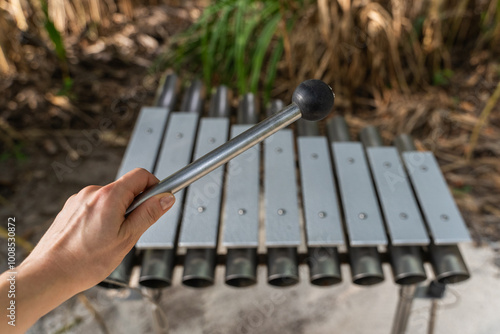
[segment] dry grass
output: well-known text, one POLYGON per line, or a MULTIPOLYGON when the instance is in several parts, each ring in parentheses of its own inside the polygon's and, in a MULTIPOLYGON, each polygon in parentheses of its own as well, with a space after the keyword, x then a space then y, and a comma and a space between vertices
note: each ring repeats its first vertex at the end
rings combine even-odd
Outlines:
MULTIPOLYGON (((406 93, 437 82, 446 81, 453 68, 451 56, 458 48, 465 50, 498 49, 500 42, 500 3, 496 0, 478 2, 466 0, 433 0, 426 3, 419 1, 410 2, 403 0, 368 1, 356 0, 318 0, 290 6, 281 5, 282 9, 303 12, 290 33, 283 28, 277 30, 276 38, 283 38, 285 47, 280 78, 288 83, 288 87, 277 86, 276 92, 290 92, 298 81, 312 77, 335 83, 336 89, 351 102, 360 90, 367 92, 379 103, 387 103, 387 91, 394 89, 406 93)), ((79 36, 90 31, 99 35, 99 30, 113 24, 113 15, 119 14, 133 19, 135 7, 158 3, 153 0, 142 2, 130 0, 107 1, 89 0, 47 0, 48 16, 63 36, 79 36)), ((40 0, 0 0, 0 29, 7 33, 0 37, 0 72, 6 74, 15 72, 19 68, 18 60, 20 51, 17 31, 27 31, 34 35, 38 35, 47 40, 43 25, 44 16, 40 0)), ((283 11, 283 26, 292 15, 283 11)), ((207 1, 196 1, 203 4, 207 1)))
MULTIPOLYGON (((499 50, 499 44, 494 42, 499 40, 500 23, 498 19, 500 10, 498 1, 474 2, 463 0, 450 1, 436 0, 425 3, 418 1, 411 2, 398 0, 382 1, 338 0, 334 1, 318 0, 316 5, 308 6, 302 18, 295 26, 291 34, 293 65, 282 63, 282 81, 277 84, 275 93, 286 92, 290 93, 297 82, 313 77, 334 83, 336 91, 342 96, 347 97, 348 108, 352 109, 352 102, 363 93, 374 98, 377 106, 386 105, 394 89, 405 94, 421 90, 429 85, 445 83, 455 70, 456 64, 452 64, 452 55, 458 51, 472 53, 484 49, 499 50), (291 66, 293 70, 291 76, 286 69, 291 66)), ((466 63, 468 59, 460 59, 466 63)))

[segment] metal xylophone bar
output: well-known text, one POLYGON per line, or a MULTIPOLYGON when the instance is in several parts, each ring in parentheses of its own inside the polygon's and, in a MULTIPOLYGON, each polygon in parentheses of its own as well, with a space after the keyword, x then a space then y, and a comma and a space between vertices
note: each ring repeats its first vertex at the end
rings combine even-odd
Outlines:
POLYGON ((349 243, 348 252, 353 283, 361 285, 371 285, 379 283, 384 280, 381 257, 377 249, 377 245, 385 245, 387 241, 375 194, 361 143, 351 142, 349 130, 344 118, 337 116, 327 122, 328 135, 332 145, 332 150, 338 184, 349 243))

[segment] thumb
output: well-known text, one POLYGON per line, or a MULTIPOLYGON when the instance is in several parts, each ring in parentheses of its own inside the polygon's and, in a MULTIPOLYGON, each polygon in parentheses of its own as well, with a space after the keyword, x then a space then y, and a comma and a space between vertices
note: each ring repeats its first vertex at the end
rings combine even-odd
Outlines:
POLYGON ((146 201, 129 214, 122 226, 125 229, 129 229, 130 234, 134 235, 137 239, 152 225, 164 214, 172 207, 175 202, 175 197, 170 193, 165 193, 154 196, 146 201))

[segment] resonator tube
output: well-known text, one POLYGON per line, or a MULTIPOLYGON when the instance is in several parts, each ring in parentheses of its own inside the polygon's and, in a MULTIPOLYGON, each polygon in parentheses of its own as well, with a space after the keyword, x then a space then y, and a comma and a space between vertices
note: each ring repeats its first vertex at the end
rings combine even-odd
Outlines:
MULTIPOLYGON (((231 286, 238 287, 244 287, 252 285, 257 282, 257 248, 227 248, 225 283, 231 286)), ((237 124, 254 124, 258 122, 258 117, 257 102, 253 93, 246 93, 240 101, 237 113, 237 124)))
MULTIPOLYGON (((206 287, 214 284, 216 251, 216 248, 200 248, 187 248, 184 264, 184 269, 182 277, 182 284, 192 287, 206 287)), ((208 116, 211 117, 229 117, 229 113, 230 109, 228 95, 228 88, 225 86, 219 86, 211 98, 208 116)))
MULTIPOLYGON (((399 246, 389 245, 388 250, 393 272, 394 279, 397 284, 406 285, 415 284, 423 281, 426 279, 426 275, 423 263, 421 248, 420 246, 399 246)), ((361 132, 360 137, 365 149, 371 147, 379 147, 383 146, 383 141, 378 130, 373 126, 367 126, 361 132)))
MULTIPOLYGON (((337 247, 330 247, 308 247, 308 257, 306 261, 309 267, 310 278, 310 282, 315 285, 322 286, 327 286, 339 283, 342 281, 339 256, 337 247)), ((317 122, 309 122, 302 120, 296 122, 297 128, 298 137, 315 136, 319 136, 320 134, 319 127, 317 122)))
MULTIPOLYGON (((169 273, 162 273, 162 269, 166 261, 173 256, 172 250, 146 250, 142 256, 142 263, 141 274, 139 282, 142 284, 141 280, 143 277, 144 265, 149 268, 146 272, 147 277, 152 279, 151 283, 142 285, 154 287, 163 287, 169 285, 170 279, 166 285, 162 279, 156 281, 156 277, 161 273, 163 277, 169 273), (152 269, 155 273, 150 275, 152 269), (165 260, 159 260, 160 258, 165 260)), ((136 251, 134 247, 126 256, 119 265, 104 282, 99 283, 100 286, 111 288, 120 288, 121 286, 111 283, 114 282, 125 284, 129 284, 131 273, 136 260, 136 251)), ((161 82, 155 101, 155 106, 168 108, 172 110, 175 103, 175 96, 178 79, 176 75, 171 74, 164 77, 161 82)), ((171 268, 170 275, 171 277, 171 268)))
MULTIPOLYGON (((299 282, 298 260, 297 247, 270 247, 266 249, 268 254, 267 258, 268 282, 271 285, 284 287, 293 285, 299 282)), ((280 100, 273 100, 266 111, 269 118, 283 108, 283 102, 280 100)))

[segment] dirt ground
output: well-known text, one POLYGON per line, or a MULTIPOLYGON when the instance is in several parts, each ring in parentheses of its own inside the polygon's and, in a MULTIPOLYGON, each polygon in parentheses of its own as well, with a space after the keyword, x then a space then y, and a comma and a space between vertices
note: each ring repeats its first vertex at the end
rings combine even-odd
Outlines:
MULTIPOLYGON (((164 51, 161 45, 193 20, 196 15, 186 10, 163 7, 155 11, 144 9, 138 12, 139 23, 133 25, 123 17, 113 17, 117 23, 106 39, 94 40, 90 37, 67 41, 72 47, 69 52, 70 71, 74 80, 74 90, 72 98, 57 95, 61 85, 57 60, 50 52, 29 39, 25 47, 31 50, 32 57, 31 70, 0 82, 0 121, 2 148, 0 159, 0 217, 6 221, 8 217, 16 217, 18 235, 27 242, 17 255, 20 262, 46 230, 69 196, 90 184, 103 185, 114 180, 136 117, 141 106, 151 105, 161 74, 151 71, 155 58, 164 51)), ((354 111, 346 108, 342 96, 337 97, 338 113, 344 114, 355 136, 363 126, 370 124, 379 126, 388 145, 398 133, 411 133, 417 140, 418 147, 435 153, 476 244, 492 244, 500 240, 500 105, 496 106, 490 115, 489 122, 482 130, 472 161, 465 160, 464 155, 469 146, 469 136, 481 112, 500 79, 500 63, 494 61, 487 52, 472 59, 450 79, 450 85, 443 87, 427 87, 410 96, 393 95, 384 105, 376 105, 374 101, 362 99, 354 101, 354 111)), ((6 269, 5 242, 0 238, 0 270, 6 269)))
MULTIPOLYGON (((183 286, 180 282, 182 271, 178 266, 174 272, 174 285, 170 288, 164 289, 158 301, 164 313, 170 334, 266 334, 270 333, 317 334, 329 333, 372 334, 385 334, 390 333, 398 300, 398 288, 393 282, 389 265, 383 265, 386 279, 383 283, 368 287, 358 286, 351 283, 349 270, 346 264, 342 269, 343 283, 328 287, 311 286, 308 279, 308 270, 304 265, 300 267, 301 283, 287 288, 277 288, 266 284, 266 269, 261 267, 258 271, 259 284, 246 288, 233 288, 223 284, 224 268, 218 267, 216 271, 216 282, 214 286, 202 289, 195 289, 183 286)), ((413 304, 406 334, 428 334, 429 324, 434 312, 435 333, 488 334, 500 332, 500 322, 497 311, 500 307, 500 242, 496 252, 490 247, 477 247, 471 244, 462 245, 461 249, 472 276, 471 280, 458 284, 449 285, 443 299, 437 300, 436 308, 432 311, 432 301, 423 294, 428 283, 423 284, 413 304)), ((50 333, 82 333, 118 333, 123 334, 154 333, 154 318, 151 304, 134 292, 127 291, 119 292, 93 287, 82 296, 73 298, 43 318, 30 330, 27 334, 50 333)))
MULTIPOLYGON (((136 12, 137 20, 134 25, 123 15, 116 14, 112 17, 115 24, 102 34, 107 38, 94 38, 90 33, 82 37, 67 40, 69 68, 74 85, 70 95, 58 95, 62 87, 61 73, 56 56, 30 37, 24 46, 30 69, 21 69, 14 77, 0 79, 0 120, 2 152, 0 158, 0 211, 3 217, 16 217, 18 235, 34 245, 49 225, 68 197, 87 185, 108 183, 114 180, 122 156, 141 105, 151 105, 161 74, 152 70, 153 61, 165 50, 160 45, 178 31, 189 25, 193 18, 187 10, 165 6, 160 8, 142 8, 136 12)), ((17 254, 22 258, 26 254, 17 254)))

